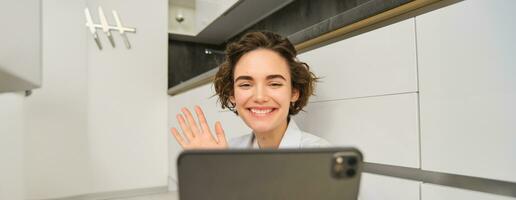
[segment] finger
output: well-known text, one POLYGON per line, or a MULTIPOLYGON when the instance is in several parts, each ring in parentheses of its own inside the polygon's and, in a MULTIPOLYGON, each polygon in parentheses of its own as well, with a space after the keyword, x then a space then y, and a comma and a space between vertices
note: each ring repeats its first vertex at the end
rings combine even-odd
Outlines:
POLYGON ((187 143, 180 134, 175 127, 171 129, 172 134, 175 138, 178 143, 184 148, 184 147, 187 143))
POLYGON ((192 114, 191 113, 187 108, 183 108, 182 111, 186 117, 188 123, 190 127, 190 128, 195 136, 200 133, 199 129, 196 122, 195 121, 192 114))
POLYGON ((196 137, 195 136, 192 132, 190 128, 186 123, 185 120, 181 114, 178 114, 176 117, 178 121, 183 132, 189 141, 196 137))
POLYGON ((199 123, 204 133, 210 133, 209 125, 208 124, 204 114, 202 110, 199 106, 195 106, 195 111, 199 120, 199 123))
POLYGON ((218 143, 221 144, 227 144, 227 142, 224 131, 220 122, 218 120, 215 124, 215 130, 217 137, 218 143))

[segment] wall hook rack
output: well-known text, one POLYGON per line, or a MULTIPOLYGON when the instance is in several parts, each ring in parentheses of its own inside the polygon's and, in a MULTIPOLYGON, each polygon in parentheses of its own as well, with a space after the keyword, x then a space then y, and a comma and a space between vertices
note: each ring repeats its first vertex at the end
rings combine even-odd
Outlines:
POLYGON ((116 25, 112 25, 108 24, 106 17, 103 10, 101 6, 99 6, 98 11, 100 22, 100 24, 95 24, 92 19, 91 14, 88 8, 85 8, 86 25, 93 36, 96 44, 100 51, 102 49, 102 45, 100 41, 99 37, 97 33, 97 29, 99 29, 106 34, 111 45, 114 49, 115 43, 111 31, 118 31, 122 37, 125 45, 127 49, 131 49, 131 45, 127 36, 126 33, 136 33, 136 28, 124 27, 116 10, 111 10, 116 23, 116 25))

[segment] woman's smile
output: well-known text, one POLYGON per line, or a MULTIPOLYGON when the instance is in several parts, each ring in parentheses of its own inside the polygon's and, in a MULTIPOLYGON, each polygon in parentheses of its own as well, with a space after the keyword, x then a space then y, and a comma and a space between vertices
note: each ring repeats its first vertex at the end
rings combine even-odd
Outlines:
POLYGON ((269 107, 250 107, 252 108, 248 108, 248 110, 254 118, 261 119, 272 115, 276 113, 274 112, 277 111, 277 108, 269 107))

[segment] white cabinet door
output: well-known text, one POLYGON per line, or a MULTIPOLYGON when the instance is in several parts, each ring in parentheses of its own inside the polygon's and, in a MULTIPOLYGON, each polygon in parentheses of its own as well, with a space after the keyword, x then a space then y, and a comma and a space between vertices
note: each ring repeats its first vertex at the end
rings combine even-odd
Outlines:
POLYGON ((516 198, 512 197, 498 195, 480 192, 474 191, 455 188, 437 185, 423 183, 425 184, 421 184, 421 200, 516 200, 516 198))
POLYGON ((26 174, 24 170, 26 165, 24 157, 24 137, 24 114, 25 104, 23 95, 18 93, 4 93, 0 95, 0 122, 2 123, 0 126, 0 177, 2 177, 0 183, 0 199, 19 200, 26 199, 25 178, 26 174))
POLYGON ((0 92, 29 90, 40 86, 42 79, 41 69, 42 65, 41 36, 42 25, 41 16, 41 0, 2 0, 0 3, 0 92))
POLYGON ((334 145, 358 147, 363 153, 366 161, 369 162, 401 166, 419 168, 419 136, 417 102, 417 93, 406 94, 343 100, 323 102, 318 102, 310 103, 306 109, 306 112, 301 112, 295 119, 301 129, 320 136, 326 139, 334 145))
POLYGON ((414 19, 412 18, 331 44, 299 55, 300 60, 310 65, 310 68, 317 76, 323 79, 317 84, 316 95, 310 101, 330 100, 379 95, 412 92, 417 91, 415 36, 414 19))
POLYGON ((460 2, 416 17, 420 88, 422 169, 436 171, 511 181, 516 181, 516 77, 516 32, 515 13, 516 1, 508 0, 487 1, 472 0, 460 2))
POLYGON ((409 180, 391 177, 367 173, 363 173, 360 185, 359 200, 419 200, 420 194, 420 182, 409 180))

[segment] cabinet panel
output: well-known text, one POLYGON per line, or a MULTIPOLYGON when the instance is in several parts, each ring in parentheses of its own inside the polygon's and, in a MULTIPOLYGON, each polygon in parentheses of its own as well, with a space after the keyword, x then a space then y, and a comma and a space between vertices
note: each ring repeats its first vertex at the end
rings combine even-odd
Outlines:
POLYGON ((329 100, 355 97, 359 97, 417 91, 415 38, 414 19, 412 18, 353 37, 313 50, 304 53, 299 56, 300 60, 309 64, 314 73, 323 79, 317 85, 316 96, 311 99, 312 101, 329 100))
POLYGON ((25 134, 24 133, 24 118, 25 100, 22 94, 18 93, 4 93, 0 95, 0 120, 2 124, 0 127, 0 177, 2 177, 0 183, 0 199, 5 199, 18 200, 27 199, 25 193, 25 167, 26 165, 24 157, 25 134))
POLYGON ((446 200, 450 199, 457 200, 516 200, 516 198, 511 197, 492 194, 474 191, 455 188, 437 185, 423 183, 425 184, 421 184, 421 193, 422 197, 421 200, 441 200, 439 199, 446 200))
POLYGON ((363 173, 361 183, 359 195, 359 200, 418 200, 420 196, 420 182, 409 180, 391 177, 367 173, 363 173))
POLYGON ((301 112, 295 119, 301 129, 318 135, 325 138, 334 145, 352 146, 356 146, 364 153, 365 161, 369 162, 419 168, 419 139, 417 101, 417 95, 414 93, 406 94, 333 101, 310 103, 306 109, 306 112, 301 112))
POLYGON ((516 120, 516 67, 516 58, 514 54, 516 50, 516 24, 514 20, 516 16, 512 8, 516 7, 516 1, 464 1, 416 17, 417 27, 421 114, 422 169, 436 171, 511 181, 516 181, 516 139, 514 118, 516 120))
POLYGON ((42 80, 41 69, 42 65, 41 36, 42 31, 41 10, 41 1, 37 0, 26 0, 22 1, 10 0, 2 0, 0 3, 0 28, 1 26, 0 36, 0 92, 12 91, 29 90, 40 86, 42 80))

